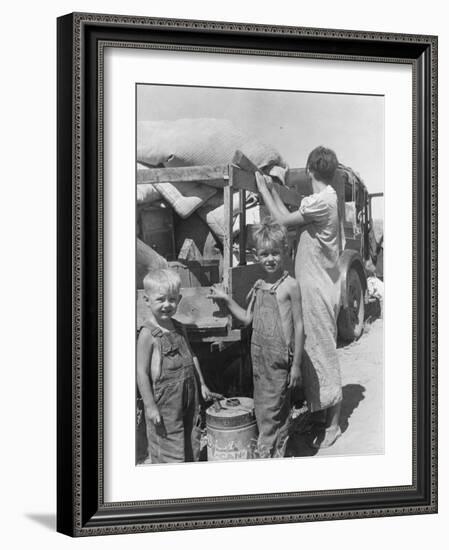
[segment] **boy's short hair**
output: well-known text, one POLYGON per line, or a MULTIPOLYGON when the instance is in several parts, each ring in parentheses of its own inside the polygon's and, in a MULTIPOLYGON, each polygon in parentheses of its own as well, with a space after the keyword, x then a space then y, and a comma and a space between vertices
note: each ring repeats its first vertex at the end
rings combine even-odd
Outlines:
POLYGON ((336 155, 334 151, 328 148, 321 146, 319 146, 312 150, 307 159, 306 168, 313 174, 316 179, 325 183, 330 183, 334 176, 339 163, 336 155))
POLYGON ((165 268, 166 269, 160 269, 150 270, 145 277, 143 281, 143 284, 145 292, 162 289, 167 291, 170 293, 175 294, 179 293, 181 285, 181 280, 177 272, 173 270, 165 268))
POLYGON ((287 249, 287 233, 285 227, 272 219, 272 218, 268 216, 257 226, 254 235, 254 239, 256 247, 256 250, 262 248, 267 245, 270 246, 277 245, 282 250, 287 249))

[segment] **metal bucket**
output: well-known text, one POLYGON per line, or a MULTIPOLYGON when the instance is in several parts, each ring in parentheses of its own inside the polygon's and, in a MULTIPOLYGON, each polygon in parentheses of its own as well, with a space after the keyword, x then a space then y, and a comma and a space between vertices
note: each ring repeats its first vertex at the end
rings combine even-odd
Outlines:
POLYGON ((242 397, 219 400, 206 410, 207 434, 207 461, 252 459, 256 457, 258 431, 254 411, 254 404, 251 398, 242 397))

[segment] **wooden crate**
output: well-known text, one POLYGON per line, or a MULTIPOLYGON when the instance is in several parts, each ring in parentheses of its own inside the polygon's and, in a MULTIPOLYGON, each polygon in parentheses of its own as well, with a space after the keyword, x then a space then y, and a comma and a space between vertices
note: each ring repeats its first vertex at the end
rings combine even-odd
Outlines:
MULTIPOLYGON (((206 297, 210 294, 210 288, 206 287, 195 287, 193 288, 181 288, 181 298, 175 318, 185 326, 190 331, 206 331, 220 333, 227 330, 229 319, 227 312, 222 309, 218 303, 206 297)), ((143 299, 143 290, 137 291, 137 328, 139 329, 147 318, 148 313, 148 309, 143 299)))

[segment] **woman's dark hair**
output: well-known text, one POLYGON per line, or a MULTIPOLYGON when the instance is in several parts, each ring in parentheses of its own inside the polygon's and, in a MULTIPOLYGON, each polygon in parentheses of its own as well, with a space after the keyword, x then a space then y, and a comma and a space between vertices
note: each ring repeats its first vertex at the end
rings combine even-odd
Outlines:
POLYGON ((307 161, 306 168, 313 174, 316 179, 325 183, 330 183, 334 176, 339 163, 336 155, 334 151, 319 145, 309 155, 307 161))

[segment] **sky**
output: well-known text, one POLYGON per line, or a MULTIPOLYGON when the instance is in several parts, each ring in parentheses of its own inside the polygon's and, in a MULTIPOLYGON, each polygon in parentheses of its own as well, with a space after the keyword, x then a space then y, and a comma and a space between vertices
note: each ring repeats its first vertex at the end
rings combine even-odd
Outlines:
MULTIPOLYGON (((383 96, 344 94, 337 94, 297 91, 283 91, 155 85, 146 84, 138 86, 137 99, 137 120, 175 120, 179 118, 221 118, 230 120, 238 128, 275 147, 291 168, 304 167, 309 152, 318 145, 328 146, 336 152, 339 161, 357 171, 371 193, 384 191, 384 100, 383 96)), ((373 217, 383 219, 383 199, 373 199, 373 217)))

